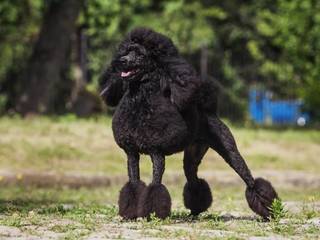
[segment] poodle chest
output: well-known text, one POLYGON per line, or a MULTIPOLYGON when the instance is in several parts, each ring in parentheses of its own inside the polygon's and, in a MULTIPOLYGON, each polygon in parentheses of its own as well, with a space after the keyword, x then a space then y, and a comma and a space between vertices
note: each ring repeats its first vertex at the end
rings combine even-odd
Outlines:
POLYGON ((125 150, 135 150, 141 153, 149 154, 155 151, 161 152, 165 154, 171 154, 182 150, 187 143, 187 141, 189 134, 186 124, 181 115, 171 103, 170 101, 159 94, 157 94, 150 99, 142 98, 136 98, 134 99, 127 95, 122 100, 118 106, 114 115, 112 126, 115 139, 118 145, 125 150))

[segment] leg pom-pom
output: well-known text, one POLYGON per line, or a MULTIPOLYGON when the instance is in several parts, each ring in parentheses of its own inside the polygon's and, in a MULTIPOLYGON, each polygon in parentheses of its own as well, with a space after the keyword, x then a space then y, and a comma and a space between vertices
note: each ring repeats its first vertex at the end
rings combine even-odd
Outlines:
POLYGON ((191 210, 191 214, 193 215, 197 215, 205 211, 211 206, 212 200, 212 196, 210 188, 207 182, 203 179, 198 179, 197 181, 193 182, 187 182, 184 187, 183 195, 184 199, 184 204, 186 208, 191 210))
POLYGON ((149 217, 151 213, 155 213, 155 216, 159 218, 164 219, 170 215, 171 209, 171 199, 169 193, 167 189, 164 185, 160 184, 151 184, 145 189, 140 197, 138 207, 138 217, 145 217, 149 218, 149 217))
POLYGON ((269 181, 266 180, 261 178, 257 178, 256 180, 255 178, 254 186, 251 188, 247 187, 246 192, 246 197, 249 207, 256 213, 262 217, 266 220, 270 219, 272 213, 270 209, 272 204, 274 200, 278 198, 278 196, 275 190, 269 181))
POLYGON ((118 203, 119 207, 119 215, 128 220, 129 219, 133 219, 137 218, 137 208, 139 196, 141 195, 146 186, 142 181, 140 181, 136 183, 131 183, 129 182, 124 185, 120 192, 118 203))

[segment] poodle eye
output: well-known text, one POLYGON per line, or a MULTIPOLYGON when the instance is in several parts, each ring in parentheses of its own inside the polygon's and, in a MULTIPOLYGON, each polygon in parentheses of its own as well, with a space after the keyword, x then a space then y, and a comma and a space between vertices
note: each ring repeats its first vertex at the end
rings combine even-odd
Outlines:
POLYGON ((142 46, 138 44, 134 44, 130 46, 129 46, 128 50, 127 48, 128 52, 133 51, 138 54, 141 55, 146 55, 146 49, 142 46))
POLYGON ((139 49, 137 47, 133 46, 131 47, 129 47, 128 52, 134 51, 136 53, 140 53, 139 49))
POLYGON ((118 55, 122 56, 126 55, 127 51, 126 49, 121 49, 118 51, 118 55))

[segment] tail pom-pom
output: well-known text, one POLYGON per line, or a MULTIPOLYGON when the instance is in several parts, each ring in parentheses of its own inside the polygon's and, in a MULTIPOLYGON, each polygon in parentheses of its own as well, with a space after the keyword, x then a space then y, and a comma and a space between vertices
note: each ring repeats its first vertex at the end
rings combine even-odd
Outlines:
POLYGON ((271 208, 272 204, 275 199, 278 199, 278 195, 273 187, 270 182, 262 178, 259 178, 255 179, 253 187, 247 187, 246 192, 246 197, 249 207, 256 213, 262 217, 266 220, 269 220, 270 217, 272 217, 272 213, 271 208))

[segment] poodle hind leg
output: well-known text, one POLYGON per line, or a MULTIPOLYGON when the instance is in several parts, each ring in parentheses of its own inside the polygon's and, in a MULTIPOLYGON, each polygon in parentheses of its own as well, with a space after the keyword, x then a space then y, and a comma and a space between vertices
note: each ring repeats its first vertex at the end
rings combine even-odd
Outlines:
POLYGON ((139 199, 138 208, 138 217, 145 217, 149 218, 151 213, 154 213, 156 217, 164 219, 170 215, 171 209, 171 199, 169 193, 167 189, 161 182, 165 167, 165 157, 159 154, 150 155, 153 163, 153 179, 151 184, 145 188, 141 195, 139 199))
POLYGON ((137 212, 138 201, 139 197, 142 193, 146 186, 140 179, 139 168, 139 153, 128 153, 128 169, 129 181, 122 188, 120 192, 118 203, 119 207, 119 215, 126 219, 133 219, 137 218, 138 213, 137 212))
POLYGON ((269 219, 272 214, 270 210, 273 201, 279 197, 270 182, 261 178, 254 179, 245 161, 240 154, 238 150, 234 139, 230 131, 226 125, 216 116, 208 116, 208 120, 209 132, 208 140, 211 147, 219 153, 225 160, 237 173, 243 180, 247 184, 246 194, 246 198, 248 202, 249 207, 256 213, 265 219, 269 219))
POLYGON ((191 210, 191 215, 195 216, 207 210, 211 206, 212 200, 212 196, 210 188, 207 182, 203 179, 199 179, 197 175, 198 170, 198 166, 199 166, 203 157, 208 149, 208 145, 194 144, 187 147, 184 152, 184 157, 183 161, 184 165, 184 172, 187 179, 187 183, 185 184, 183 192, 184 204, 186 208, 191 210))

